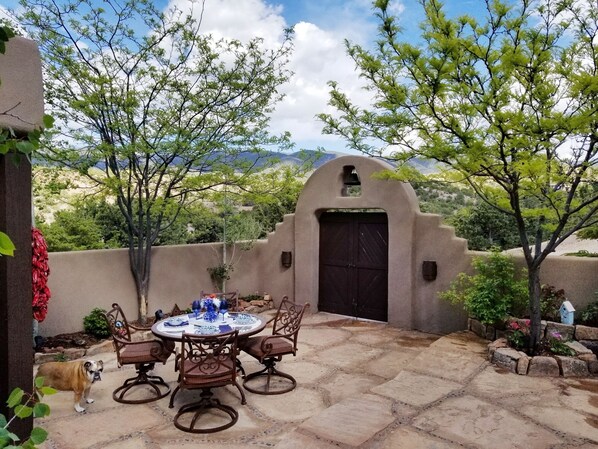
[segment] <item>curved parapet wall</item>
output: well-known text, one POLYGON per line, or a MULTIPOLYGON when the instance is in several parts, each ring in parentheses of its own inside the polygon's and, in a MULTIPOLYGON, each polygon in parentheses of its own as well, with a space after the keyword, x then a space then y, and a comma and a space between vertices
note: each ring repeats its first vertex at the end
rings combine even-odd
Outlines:
POLYGON ((378 179, 375 174, 385 170, 392 170, 393 166, 378 160, 357 156, 344 156, 327 163, 318 169, 307 182, 298 202, 295 215, 295 297, 297 301, 310 303, 313 309, 317 311, 319 292, 319 216, 328 209, 381 209, 387 213, 388 222, 388 320, 390 324, 406 328, 442 333, 465 328, 466 317, 462 310, 437 300, 437 292, 446 288, 458 272, 467 270, 470 259, 466 254, 467 248, 465 240, 456 238, 452 229, 441 225, 440 216, 421 213, 415 193, 410 184, 393 180, 378 179), (435 261, 438 268, 438 277, 433 281, 425 281, 422 276, 422 264, 424 260, 435 261), (346 194, 350 175, 357 176, 360 182, 360 192, 356 197, 346 194))

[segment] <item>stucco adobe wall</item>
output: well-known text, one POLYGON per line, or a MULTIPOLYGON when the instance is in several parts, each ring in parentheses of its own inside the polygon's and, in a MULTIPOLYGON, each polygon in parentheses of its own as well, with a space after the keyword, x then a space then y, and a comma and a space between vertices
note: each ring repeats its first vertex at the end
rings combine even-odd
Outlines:
MULTIPOLYGON (((121 305, 128 319, 137 319, 137 303, 134 283, 129 267, 128 250, 120 249, 51 253, 49 257, 50 271, 49 284, 52 294, 46 320, 39 325, 41 335, 52 335, 82 330, 83 318, 95 307, 107 309, 114 301, 121 305)), ((152 267, 149 296, 149 310, 152 314, 157 308, 168 312, 176 302, 181 308, 190 306, 191 301, 197 298, 202 290, 214 290, 207 268, 219 264, 222 247, 219 243, 159 247, 153 248, 152 267)), ((265 240, 258 241, 249 251, 236 251, 235 266, 227 285, 228 290, 239 290, 242 295, 258 292, 269 292, 276 302, 284 295, 292 296, 292 269, 286 269, 280 265, 280 248, 288 249, 288 245, 279 240, 291 240, 292 226, 286 223, 279 227, 276 238, 270 237, 273 241, 265 240)))
MULTIPOLYGON (((391 325, 442 334, 466 328, 466 316, 462 309, 439 300, 436 293, 447 288, 458 272, 471 272, 470 262, 473 256, 486 254, 467 250, 466 241, 456 237, 452 228, 442 225, 440 216, 420 213, 415 193, 409 184, 373 178, 374 173, 391 167, 387 164, 373 159, 347 155, 325 164, 310 177, 300 197, 295 214, 287 215, 266 240, 257 241, 250 251, 238 252, 228 289, 237 289, 243 294, 258 292, 271 294, 276 302, 285 294, 301 303, 309 303, 313 312, 317 311, 318 300, 319 236, 319 215, 327 209, 382 209, 387 213, 389 226, 388 320, 391 325), (362 194, 358 197, 342 197, 342 170, 345 165, 355 165, 362 182, 362 194), (426 260, 437 261, 438 277, 433 281, 423 280, 421 263, 426 260), (290 268, 281 267, 280 256, 282 251, 291 251, 294 259, 290 268)), ((49 254, 51 272, 49 284, 53 294, 46 321, 39 326, 42 336, 81 330, 83 317, 94 307, 106 308, 115 301, 120 303, 128 317, 135 318, 137 314, 136 297, 126 249, 49 254)), ((159 309, 169 310, 175 302, 182 307, 187 307, 200 291, 213 288, 206 268, 219 264, 222 247, 218 244, 203 244, 153 248, 149 312, 159 309)), ((565 289, 568 297, 579 311, 594 299, 594 292, 598 291, 598 259, 551 256, 545 262, 541 273, 542 281, 565 289)))
MULTIPOLYGON (((567 299, 572 302, 576 310, 576 314, 580 312, 591 302, 598 300, 597 292, 598 294, 598 258, 549 255, 542 264, 540 272, 540 280, 542 284, 549 284, 554 286, 558 289, 564 289, 567 299)), ((513 257, 520 268, 527 266, 522 255, 513 257)))

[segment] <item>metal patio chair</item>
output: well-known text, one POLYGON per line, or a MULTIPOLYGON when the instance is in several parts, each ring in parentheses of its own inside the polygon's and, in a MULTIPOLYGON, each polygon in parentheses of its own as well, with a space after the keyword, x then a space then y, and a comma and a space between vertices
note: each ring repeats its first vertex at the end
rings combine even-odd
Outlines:
POLYGON ((294 389, 297 383, 292 375, 279 371, 276 367, 276 362, 281 361, 284 355, 296 355, 297 349, 297 340, 303 316, 310 304, 298 305, 290 301, 287 296, 284 296, 279 307, 276 315, 273 319, 272 335, 251 337, 246 340, 241 349, 264 365, 263 369, 245 376, 243 387, 253 393, 266 395, 286 393, 294 389), (265 377, 265 384, 260 386, 254 380, 265 377), (273 387, 272 383, 273 377, 277 384, 284 384, 281 388, 273 387))
POLYGON ((135 404, 151 402, 163 398, 171 392, 167 383, 159 376, 151 375, 147 373, 152 370, 157 362, 165 363, 173 352, 175 343, 160 340, 140 341, 133 341, 131 337, 131 329, 141 329, 129 324, 122 310, 118 304, 114 303, 111 309, 104 314, 110 328, 117 357, 118 367, 134 364, 137 372, 137 376, 125 380, 125 383, 113 391, 113 399, 119 403, 135 404), (128 393, 132 393, 131 389, 138 386, 149 386, 153 396, 148 398, 136 399, 129 399, 125 397, 128 393))
POLYGON ((180 390, 201 390, 199 401, 192 402, 181 406, 174 419, 174 423, 177 428, 184 431, 194 433, 208 433, 220 431, 232 426, 238 421, 238 413, 233 407, 223 404, 213 396, 212 388, 234 385, 239 391, 241 395, 241 403, 246 404, 245 394, 236 380, 237 371, 236 366, 238 331, 234 330, 230 332, 211 336, 203 336, 183 333, 180 356, 175 367, 179 372, 178 384, 171 397, 169 407, 173 408, 175 397, 180 390), (224 424, 208 427, 197 427, 201 422, 201 417, 214 409, 220 410, 230 417, 224 424), (192 414, 192 418, 182 418, 188 414, 192 414))

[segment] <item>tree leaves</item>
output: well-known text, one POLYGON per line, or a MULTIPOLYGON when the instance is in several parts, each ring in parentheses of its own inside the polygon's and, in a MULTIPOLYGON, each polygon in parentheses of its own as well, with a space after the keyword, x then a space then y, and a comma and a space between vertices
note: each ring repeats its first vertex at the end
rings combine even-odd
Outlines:
POLYGON ((2 255, 13 256, 14 254, 15 247, 8 235, 0 231, 0 255, 2 255))
POLYGON ((191 16, 175 8, 162 12, 150 1, 112 3, 109 12, 91 0, 79 0, 76 10, 65 1, 35 0, 24 4, 23 22, 30 24, 30 31, 40 47, 46 73, 47 102, 52 106, 59 125, 55 138, 44 147, 44 154, 48 159, 79 171, 114 198, 123 219, 139 301, 147 301, 151 247, 171 225, 171 210, 175 216, 186 206, 192 194, 245 183, 249 174, 255 172, 265 147, 283 150, 292 147, 287 134, 271 135, 268 128, 269 114, 282 96, 279 87, 291 76, 287 66, 292 33, 288 32, 279 48, 268 49, 258 37, 247 43, 214 39, 200 30, 200 24, 191 16), (256 163, 247 163, 244 154, 254 154, 256 163))
POLYGON ((13 30, 9 27, 5 25, 1 26, 0 27, 0 54, 4 54, 6 49, 6 42, 11 38, 15 36, 15 34, 13 30))
POLYGON ((41 400, 45 394, 54 394, 56 390, 49 387, 43 387, 43 377, 36 377, 34 381, 35 388, 33 394, 27 393, 20 388, 13 389, 6 402, 8 408, 12 409, 14 416, 9 420, 2 414, 0 414, 0 448, 9 449, 36 449, 37 445, 42 443, 46 440, 48 433, 43 429, 39 427, 34 427, 31 432, 30 437, 19 445, 14 444, 19 441, 19 437, 7 429, 15 418, 25 419, 33 416, 37 418, 46 416, 50 414, 50 409, 48 405, 41 402, 41 400), (29 404, 33 404, 32 408, 29 404))
POLYGON ((595 77, 598 72, 598 19, 595 2, 588 0, 560 2, 509 2, 498 0, 486 2, 487 18, 483 24, 470 17, 449 18, 438 0, 421 0, 425 13, 419 46, 400 41, 399 29, 386 1, 376 1, 381 37, 373 50, 348 43, 348 52, 377 100, 370 109, 362 109, 354 105, 335 82, 331 83, 330 104, 337 109, 336 115, 321 114, 325 132, 345 137, 349 147, 370 155, 383 156, 403 162, 412 158, 435 159, 469 183, 481 200, 515 218, 516 229, 528 268, 532 306, 532 326, 535 334, 540 331, 538 270, 543 261, 561 242, 575 231, 598 224, 598 190, 590 191, 583 188, 598 184, 598 84, 595 77))

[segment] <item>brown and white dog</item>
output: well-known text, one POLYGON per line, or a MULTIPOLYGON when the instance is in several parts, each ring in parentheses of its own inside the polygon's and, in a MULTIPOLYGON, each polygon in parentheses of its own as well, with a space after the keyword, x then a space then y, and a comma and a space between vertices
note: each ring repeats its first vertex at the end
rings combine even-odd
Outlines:
POLYGON ((82 412, 86 410, 80 404, 82 396, 89 403, 94 403, 93 399, 89 398, 89 392, 92 385, 96 380, 101 380, 101 374, 103 370, 103 361, 80 360, 79 361, 57 362, 48 362, 40 365, 37 373, 37 377, 44 377, 44 385, 52 387, 58 390, 67 391, 74 391, 74 407, 77 412, 82 412))

